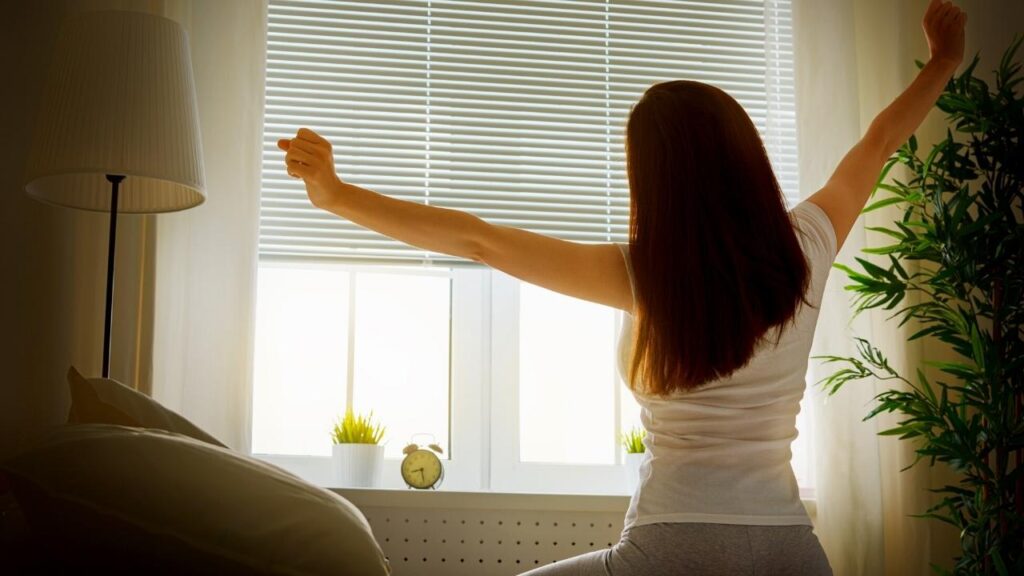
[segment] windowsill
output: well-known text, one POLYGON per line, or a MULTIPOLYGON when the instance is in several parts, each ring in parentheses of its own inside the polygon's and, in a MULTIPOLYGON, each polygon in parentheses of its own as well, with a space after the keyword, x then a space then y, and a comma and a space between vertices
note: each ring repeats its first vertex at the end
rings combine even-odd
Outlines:
POLYGON ((460 491, 397 489, 337 488, 327 488, 360 506, 416 508, 474 509, 516 509, 609 512, 625 512, 631 496, 622 495, 541 494, 481 491, 460 491))
MULTIPOLYGON (((518 494, 561 497, 570 496, 591 496, 620 498, 628 502, 631 492, 626 491, 623 466, 608 465, 606 473, 613 474, 622 479, 621 487, 618 483, 612 486, 591 486, 583 481, 579 486, 588 486, 589 490, 576 491, 574 485, 552 485, 550 490, 545 486, 522 487, 514 487, 510 490, 484 488, 477 468, 471 466, 469 471, 457 461, 445 460, 445 478, 439 490, 416 491, 409 488, 401 479, 399 468, 401 459, 385 458, 383 472, 378 489, 389 493, 474 494, 492 495, 497 494, 518 494)), ((330 489, 336 489, 335 475, 331 458, 321 456, 305 456, 256 453, 254 457, 282 468, 315 485, 330 489)))
MULTIPOLYGON (((359 507, 435 508, 454 509, 542 510, 604 512, 626 512, 631 496, 625 495, 557 494, 499 492, 485 491, 457 491, 400 489, 338 488, 332 487, 328 489, 342 496, 359 507)), ((812 521, 816 520, 816 499, 801 499, 812 521)))
MULTIPOLYGON (((313 484, 330 490, 346 498, 358 507, 397 507, 420 508, 540 510, 626 512, 631 496, 627 491, 600 494, 559 491, 522 491, 514 492, 483 489, 448 483, 435 490, 413 490, 399 483, 398 461, 385 460, 386 464, 390 463, 395 470, 386 470, 384 486, 379 488, 338 488, 335 482, 329 458, 254 454, 256 458, 279 466, 313 484)), ((801 489, 801 500, 811 519, 816 520, 817 505, 813 490, 801 489)))

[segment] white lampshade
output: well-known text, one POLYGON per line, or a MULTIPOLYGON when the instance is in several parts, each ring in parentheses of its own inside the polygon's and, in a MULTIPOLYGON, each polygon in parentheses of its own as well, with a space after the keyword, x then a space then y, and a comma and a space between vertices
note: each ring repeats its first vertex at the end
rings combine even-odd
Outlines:
POLYGON ((87 210, 110 211, 111 186, 106 174, 126 175, 119 189, 118 211, 132 213, 168 212, 190 208, 205 201, 204 176, 197 105, 187 35, 178 23, 155 15, 125 11, 84 12, 67 21, 57 42, 47 84, 41 102, 26 175, 26 193, 40 201, 87 210))

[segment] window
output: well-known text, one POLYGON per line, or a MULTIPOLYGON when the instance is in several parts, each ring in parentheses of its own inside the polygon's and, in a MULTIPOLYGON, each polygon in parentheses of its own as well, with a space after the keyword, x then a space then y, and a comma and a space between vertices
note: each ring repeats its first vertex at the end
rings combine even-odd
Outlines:
MULTIPOLYGON (((347 406, 376 413, 388 427, 386 485, 401 487, 396 458, 413 433, 431 433, 448 453, 446 488, 623 493, 622 475, 608 472, 621 464, 617 433, 639 423, 639 409, 617 375, 614 352, 621 315, 610 308, 574 300, 463 261, 405 246, 311 207, 300 183, 285 176, 275 142, 301 126, 315 127, 334 143, 336 164, 341 177, 401 199, 466 210, 491 221, 577 241, 626 242, 628 195, 624 170, 623 126, 631 104, 655 81, 684 77, 716 84, 736 96, 760 129, 789 202, 797 198, 789 2, 772 0, 641 2, 535 0, 518 2, 270 0, 253 427, 253 451, 328 483, 329 427, 347 406)), ((794 461, 802 486, 810 487, 808 459, 797 443, 794 461)))

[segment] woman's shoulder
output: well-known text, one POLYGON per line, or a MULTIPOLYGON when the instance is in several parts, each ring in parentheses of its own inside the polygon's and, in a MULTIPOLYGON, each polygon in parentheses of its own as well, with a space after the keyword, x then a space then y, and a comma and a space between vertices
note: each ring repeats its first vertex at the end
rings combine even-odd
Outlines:
POLYGON ((792 208, 789 212, 792 221, 797 232, 798 239, 805 252, 813 259, 821 258, 826 260, 830 265, 836 257, 837 245, 835 230, 830 219, 823 209, 808 199, 805 199, 792 208))

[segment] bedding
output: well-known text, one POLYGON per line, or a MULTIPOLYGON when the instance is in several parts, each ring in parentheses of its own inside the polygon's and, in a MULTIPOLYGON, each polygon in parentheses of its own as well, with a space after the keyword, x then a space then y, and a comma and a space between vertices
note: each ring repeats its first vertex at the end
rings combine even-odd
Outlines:
POLYGON ((49 404, 25 417, 14 406, 0 420, 0 574, 83 573, 125 574, 388 574, 391 570, 362 513, 340 495, 313 486, 281 469, 230 450, 196 425, 152 399, 114 380, 84 377, 71 367, 66 385, 40 388, 33 383, 12 386, 14 397, 35 397, 35 404, 49 404), (36 412, 55 415, 43 419, 36 412))
POLYGON ((390 568, 361 511, 340 496, 307 483, 271 465, 182 434, 160 430, 92 423, 64 425, 33 433, 14 455, 0 459, 0 503, 6 490, 17 502, 26 531, 17 536, 7 534, 0 546, 5 565, 16 572, 42 573, 79 571, 111 573, 178 574, 275 574, 298 575, 330 574, 389 575, 390 568))

